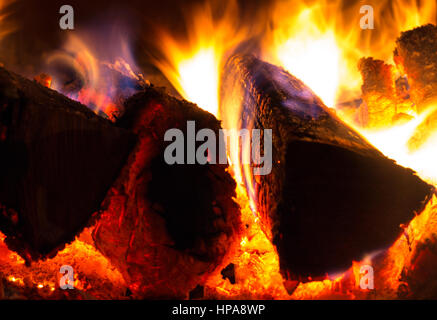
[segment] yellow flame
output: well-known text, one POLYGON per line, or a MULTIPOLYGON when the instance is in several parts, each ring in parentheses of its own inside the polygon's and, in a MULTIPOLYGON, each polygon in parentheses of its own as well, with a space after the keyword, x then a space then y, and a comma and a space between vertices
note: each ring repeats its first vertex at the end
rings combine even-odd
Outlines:
MULTIPOLYGON (((162 30, 159 38, 161 57, 155 59, 155 63, 172 84, 184 98, 198 104, 202 108, 218 117, 218 95, 220 68, 226 54, 237 44, 244 39, 243 32, 236 27, 238 10, 235 1, 230 1, 226 5, 221 16, 217 18, 213 18, 214 9, 213 4, 197 7, 187 13, 187 24, 188 34, 187 39, 180 39, 162 30)), ((218 4, 223 7, 223 2, 218 4)))
POLYGON ((282 66, 288 71, 300 79, 305 83, 330 107, 334 106, 339 79, 339 64, 341 54, 333 30, 323 28, 314 22, 318 21, 315 17, 315 12, 314 8, 307 8, 302 11, 296 19, 286 19, 286 25, 277 28, 273 30, 273 43, 270 49, 275 57, 274 62, 282 66))
POLYGON ((177 74, 164 67, 163 70, 167 70, 167 75, 180 94, 189 101, 193 101, 209 112, 217 116, 218 114, 218 94, 217 90, 218 86, 218 59, 213 47, 208 47, 206 48, 202 48, 191 57, 182 57, 178 59, 177 66, 178 72, 177 74))
POLYGON ((361 78, 357 68, 357 62, 361 57, 370 56, 391 62, 396 39, 402 32, 424 24, 436 22, 436 2, 407 0, 393 1, 367 1, 365 5, 372 5, 374 12, 374 29, 360 29, 360 22, 361 17, 360 8, 364 3, 359 1, 322 1, 277 1, 269 17, 273 24, 272 28, 265 36, 263 58, 268 61, 280 65, 306 83, 316 94, 320 96, 327 106, 332 107, 338 102, 356 98, 360 93, 361 78))

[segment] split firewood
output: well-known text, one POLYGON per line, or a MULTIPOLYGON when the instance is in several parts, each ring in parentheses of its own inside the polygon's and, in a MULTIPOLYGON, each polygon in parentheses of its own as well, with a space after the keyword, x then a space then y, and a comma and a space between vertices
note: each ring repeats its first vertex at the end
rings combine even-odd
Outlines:
POLYGON ((116 122, 118 126, 131 130, 137 135, 137 143, 118 179, 109 193, 103 205, 104 211, 96 226, 93 236, 96 246, 122 273, 135 297, 148 298, 188 298, 189 292, 198 285, 202 285, 208 276, 215 272, 219 272, 228 263, 227 258, 240 236, 241 223, 238 205, 234 201, 236 184, 227 171, 227 165, 217 164, 166 164, 163 153, 170 142, 163 141, 166 131, 175 128, 187 132, 187 121, 195 121, 195 129, 210 128, 218 135, 220 124, 214 116, 190 103, 171 97, 162 90, 150 87, 127 100, 125 104, 125 114, 116 122))
POLYGON ((408 81, 411 87, 411 95, 412 99, 417 105, 417 111, 421 112, 429 106, 433 102, 435 102, 437 95, 437 26, 429 24, 402 33, 396 42, 396 48, 394 54, 394 59, 400 71, 408 76, 408 81))
POLYGON ((5 241, 11 249, 15 250, 28 261, 53 255, 67 243, 73 240, 76 235, 88 222, 92 214, 98 210, 109 188, 117 176, 133 144, 133 135, 126 130, 116 127, 108 121, 96 115, 86 107, 34 81, 29 80, 0 68, 0 229, 7 237, 5 241))
POLYGON ((255 181, 256 199, 262 227, 266 234, 271 237, 278 251, 281 271, 286 279, 305 278, 309 276, 324 276, 327 272, 336 273, 347 269, 353 260, 361 260, 364 255, 389 246, 403 233, 400 224, 408 222, 420 211, 435 189, 418 178, 412 170, 404 168, 387 158, 337 117, 323 103, 305 84, 282 69, 264 62, 250 55, 236 55, 229 59, 223 70, 220 93, 221 105, 221 116, 224 128, 233 128, 226 115, 242 108, 237 117, 245 120, 236 125, 243 128, 272 129, 272 144, 272 174, 251 177, 246 175, 246 181, 255 181))

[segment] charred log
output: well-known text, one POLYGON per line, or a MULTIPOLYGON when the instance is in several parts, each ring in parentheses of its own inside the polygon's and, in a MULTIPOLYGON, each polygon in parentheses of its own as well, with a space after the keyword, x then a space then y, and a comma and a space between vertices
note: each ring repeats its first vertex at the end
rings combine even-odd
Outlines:
MULTIPOLYGON (((403 232, 399 225, 409 222, 423 207, 425 202, 435 189, 419 179, 412 170, 401 167, 383 155, 358 134, 335 116, 312 91, 299 80, 283 70, 250 56, 235 55, 229 59, 223 71, 221 91, 221 109, 224 128, 233 127, 227 120, 226 114, 241 107, 241 127, 273 130, 272 148, 273 166, 271 174, 254 177, 258 208, 263 229, 272 239, 278 250, 281 270, 286 279, 310 276, 323 276, 327 272, 337 272, 347 269, 353 260, 362 259, 364 255, 389 246, 403 232)), ((247 175, 245 181, 253 181, 247 175)))
POLYGON ((135 296, 153 298, 187 298, 190 291, 204 282, 206 276, 215 271, 219 272, 226 264, 226 257, 240 232, 241 224, 238 205, 232 199, 235 195, 235 183, 226 170, 228 165, 210 164, 167 164, 164 160, 164 151, 170 142, 164 141, 165 131, 174 128, 187 132, 187 120, 195 121, 196 129, 209 128, 218 134, 220 124, 214 116, 192 104, 172 97, 162 91, 151 87, 127 100, 125 106, 126 111, 116 124, 131 130, 137 135, 137 144, 122 172, 105 201, 103 214, 97 224, 93 235, 97 248, 112 261, 123 274, 135 296))
POLYGON ((399 68, 408 76, 408 80, 411 87, 411 96, 413 101, 417 104, 417 108, 419 112, 425 109, 429 103, 435 101, 437 89, 437 26, 429 24, 402 33, 396 42, 396 48, 394 54, 394 59, 399 68))
POLYGON ((106 120, 99 117, 83 105, 37 83, 23 78, 0 68, 0 224, 0 230, 7 235, 6 243, 28 260, 41 258, 54 253, 66 243, 74 239, 75 235, 86 225, 92 214, 99 209, 108 189, 117 176, 133 142, 133 136, 126 130, 116 127, 106 120))

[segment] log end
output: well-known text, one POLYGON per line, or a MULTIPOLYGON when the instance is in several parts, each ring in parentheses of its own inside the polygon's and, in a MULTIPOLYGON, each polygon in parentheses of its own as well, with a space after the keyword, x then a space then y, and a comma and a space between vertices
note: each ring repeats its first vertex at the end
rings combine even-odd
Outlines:
POLYGON ((135 296, 145 298, 187 298, 190 291, 203 284, 207 276, 219 271, 228 263, 227 259, 236 244, 241 232, 241 224, 239 207, 234 201, 236 184, 227 171, 227 165, 174 164, 169 166, 164 160, 164 151, 169 142, 164 142, 164 134, 168 129, 175 128, 187 133, 187 120, 195 121, 196 129, 209 128, 217 132, 221 125, 214 116, 202 110, 193 104, 173 98, 159 89, 149 88, 126 101, 125 115, 119 120, 118 125, 132 130, 137 134, 138 140, 137 145, 105 203, 105 209, 93 235, 97 246, 122 272, 135 296))

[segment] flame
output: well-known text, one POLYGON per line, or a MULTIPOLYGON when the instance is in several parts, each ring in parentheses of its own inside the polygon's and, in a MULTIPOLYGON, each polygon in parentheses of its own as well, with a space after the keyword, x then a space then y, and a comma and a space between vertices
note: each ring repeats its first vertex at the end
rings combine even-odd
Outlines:
POLYGON ((186 13, 188 35, 186 39, 179 39, 164 30, 159 30, 160 57, 155 57, 154 62, 171 83, 185 99, 197 103, 202 108, 218 117, 218 94, 221 65, 229 51, 244 39, 245 32, 236 27, 237 23, 238 9, 235 1, 229 1, 226 6, 224 12, 220 18, 213 19, 213 3, 197 7, 186 13))
POLYGON ((421 178, 432 184, 437 185, 437 169, 435 165, 435 159, 437 159, 437 131, 433 133, 420 148, 411 152, 408 146, 408 142, 415 132, 417 128, 435 108, 432 108, 417 116, 406 123, 393 126, 375 131, 375 130, 364 129, 356 128, 377 148, 390 158, 395 159, 397 163, 405 167, 409 167, 416 171, 421 178))
MULTIPOLYGON (((273 42, 270 49, 273 53, 274 57, 272 62, 283 67, 308 85, 313 91, 317 93, 327 106, 333 107, 334 105, 339 82, 339 72, 341 52, 337 42, 335 34, 332 29, 322 26, 319 19, 320 15, 320 4, 314 7, 303 9, 296 18, 286 18, 280 17, 278 25, 272 32, 273 42), (297 24, 300 28, 295 28, 297 24)), ((276 10, 281 11, 282 7, 276 10)))
MULTIPOLYGON (((193 56, 187 57, 179 57, 177 67, 179 71, 178 74, 170 75, 173 73, 168 69, 161 67, 166 70, 169 78, 178 91, 189 101, 195 101, 200 105, 204 106, 205 110, 215 115, 218 115, 218 95, 217 91, 218 85, 218 80, 217 76, 219 67, 217 61, 216 53, 212 47, 207 47, 196 52, 193 56)), ((172 48, 171 44, 168 48, 172 48)))
POLYGON ((372 56, 392 63, 392 57, 396 38, 402 32, 427 23, 435 23, 437 4, 433 1, 416 1, 412 0, 390 1, 369 1, 364 4, 372 6, 374 11, 374 30, 360 29, 360 8, 364 3, 357 1, 304 1, 298 2, 290 1, 276 2, 271 19, 274 23, 271 33, 267 35, 265 43, 264 59, 278 65, 282 66, 288 71, 302 80, 323 100, 328 107, 334 107, 336 103, 356 98, 360 93, 361 78, 356 66, 359 59, 366 56, 372 56))
POLYGON ((49 55, 46 62, 49 67, 55 70, 57 65, 66 66, 76 73, 73 80, 64 81, 55 78, 53 88, 63 93, 69 97, 84 104, 97 113, 105 114, 113 121, 122 108, 120 100, 135 93, 135 89, 124 83, 122 86, 116 78, 115 73, 132 80, 132 84, 136 83, 140 83, 143 79, 142 75, 135 72, 136 68, 127 46, 124 40, 114 39, 108 40, 109 44, 114 41, 119 43, 120 51, 109 55, 109 60, 114 62, 108 62, 95 53, 99 51, 89 44, 93 42, 93 37, 88 38, 77 35, 70 35, 67 39, 62 50, 59 50, 49 55))

